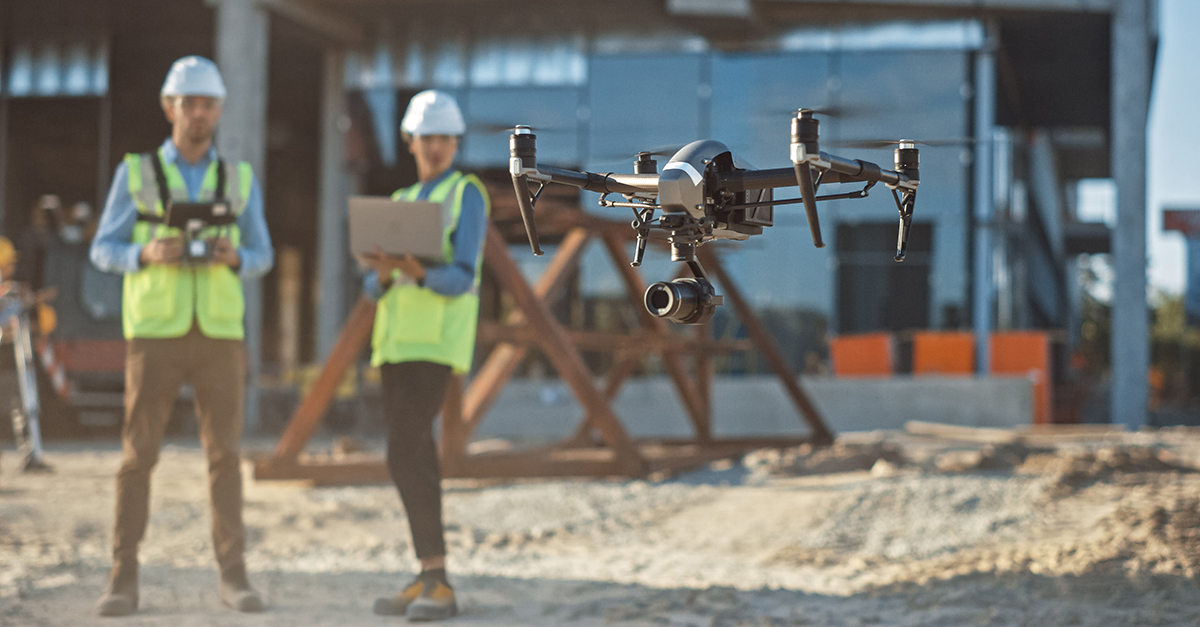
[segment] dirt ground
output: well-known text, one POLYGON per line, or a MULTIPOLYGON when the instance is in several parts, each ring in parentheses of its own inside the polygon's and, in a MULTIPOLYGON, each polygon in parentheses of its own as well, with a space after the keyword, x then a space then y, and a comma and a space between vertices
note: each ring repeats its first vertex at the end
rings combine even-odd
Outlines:
MULTIPOLYGON (((450 571, 464 612, 456 624, 509 625, 1200 625, 1200 472, 1200 435, 1185 431, 1160 431, 1102 438, 984 446, 887 432, 845 439, 832 449, 761 452, 664 481, 543 481, 494 485, 448 480, 445 499, 450 571)), ((90 614, 107 572, 118 449, 113 443, 53 443, 47 452, 54 474, 23 475, 10 448, 0 453, 0 625, 342 626, 404 623, 370 614, 373 597, 390 593, 414 574, 407 523, 393 487, 318 488, 247 480, 245 513, 252 580, 269 598, 268 613, 241 616, 220 607, 216 597, 202 454, 194 441, 179 440, 166 445, 155 476, 152 521, 142 549, 141 610, 131 618, 99 619, 90 614)), ((258 440, 246 448, 268 450, 272 443, 258 440)))

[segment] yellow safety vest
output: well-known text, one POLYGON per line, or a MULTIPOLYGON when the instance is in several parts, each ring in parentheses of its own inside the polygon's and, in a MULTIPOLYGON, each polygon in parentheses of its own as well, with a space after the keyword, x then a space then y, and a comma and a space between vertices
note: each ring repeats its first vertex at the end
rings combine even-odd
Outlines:
MULTIPOLYGON (((421 285, 397 271, 392 275, 392 285, 378 302, 372 337, 372 365, 418 361, 427 361, 451 366, 455 374, 469 372, 473 358, 479 306, 478 288, 481 280, 482 254, 478 254, 475 267, 473 289, 462 295, 447 297, 421 285)), ((452 236, 456 230, 461 213, 463 194, 468 185, 477 186, 484 200, 486 213, 490 213, 490 201, 484 186, 476 176, 455 171, 433 189, 426 199, 443 205, 443 257, 446 264, 453 263, 455 252, 452 236)), ((419 183, 393 193, 392 200, 416 200, 423 186, 419 183)))
MULTIPOLYGON (((215 264, 200 266, 151 264, 124 277, 122 312, 125 338, 173 338, 185 335, 196 320, 205 336, 221 339, 244 339, 244 296, 240 276, 225 265, 215 264)), ((128 154, 124 157, 128 172, 129 191, 136 204, 139 218, 134 227, 132 242, 144 244, 156 238, 181 236, 181 230, 161 224, 164 212, 153 163, 148 155, 128 154)), ((250 163, 225 164, 225 196, 234 215, 239 217, 246 207, 253 178, 250 163)), ((164 158, 161 149, 154 155, 161 161, 171 201, 186 202, 190 200, 186 184, 176 165, 164 158)), ((216 191, 218 160, 209 165, 196 202, 213 202, 216 191)), ((235 224, 226 227, 226 235, 235 247, 240 245, 240 231, 235 224)), ((212 227, 201 234, 206 237, 216 237, 219 229, 212 227)))

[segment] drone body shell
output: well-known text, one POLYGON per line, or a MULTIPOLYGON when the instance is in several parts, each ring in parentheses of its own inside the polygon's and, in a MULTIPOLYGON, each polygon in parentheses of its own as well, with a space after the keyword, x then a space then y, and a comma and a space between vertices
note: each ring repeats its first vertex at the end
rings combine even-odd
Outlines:
POLYGON ((659 175, 659 202, 666 213, 686 213, 696 219, 704 218, 706 211, 706 193, 705 176, 709 165, 723 155, 730 155, 730 150, 723 143, 713 140, 699 140, 686 145, 672 156, 659 175))

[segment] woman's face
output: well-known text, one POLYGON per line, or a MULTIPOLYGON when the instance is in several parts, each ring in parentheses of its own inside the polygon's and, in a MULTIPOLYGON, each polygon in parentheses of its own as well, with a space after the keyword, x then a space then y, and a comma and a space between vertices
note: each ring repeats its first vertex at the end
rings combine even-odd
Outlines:
POLYGON ((419 171, 428 173, 435 176, 449 168, 453 162, 458 146, 458 137, 450 135, 426 135, 424 136, 414 136, 409 144, 409 149, 416 159, 419 171))

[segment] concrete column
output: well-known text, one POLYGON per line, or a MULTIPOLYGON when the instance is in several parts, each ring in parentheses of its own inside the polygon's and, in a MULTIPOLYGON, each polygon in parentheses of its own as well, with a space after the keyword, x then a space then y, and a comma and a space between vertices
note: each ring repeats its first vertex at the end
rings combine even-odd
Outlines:
POLYGON ((994 23, 988 25, 984 46, 974 56, 974 135, 975 139, 973 171, 974 185, 972 205, 974 230, 972 314, 975 338, 976 372, 980 375, 987 375, 990 370, 990 335, 994 327, 993 302, 995 292, 993 266, 993 233, 995 225, 994 143, 996 88, 996 28, 994 23))
MULTIPOLYGON (((218 150, 224 159, 248 161, 252 165, 265 197, 268 75, 269 18, 256 0, 216 0, 216 26, 215 59, 222 72, 228 93, 217 138, 218 150)), ((259 383, 262 359, 262 292, 260 280, 245 281, 244 287, 246 300, 245 321, 249 380, 246 393, 245 433, 256 433, 259 423, 259 383)))
POLYGON ((1112 384, 1111 411, 1112 421, 1135 429, 1145 425, 1147 418, 1149 350, 1148 314, 1146 297, 1147 277, 1146 210, 1146 170, 1147 156, 1146 127, 1151 81, 1150 71, 1149 10, 1147 0, 1120 0, 1116 5, 1112 28, 1112 170, 1117 187, 1117 224, 1112 234, 1115 271, 1111 344, 1112 384))
MULTIPOLYGON (((3 229, 5 222, 7 187, 7 155, 8 115, 8 99, 6 95, 0 93, 0 229, 3 229)), ((4 90, 0 85, 0 92, 4 90)))
POLYGON ((320 144, 321 160, 318 247, 318 279, 320 287, 316 320, 316 345, 318 361, 323 362, 334 345, 344 323, 346 314, 345 290, 341 286, 348 272, 347 221, 347 199, 350 186, 345 157, 344 130, 347 114, 344 78, 345 55, 343 51, 330 48, 325 52, 323 77, 320 144))

